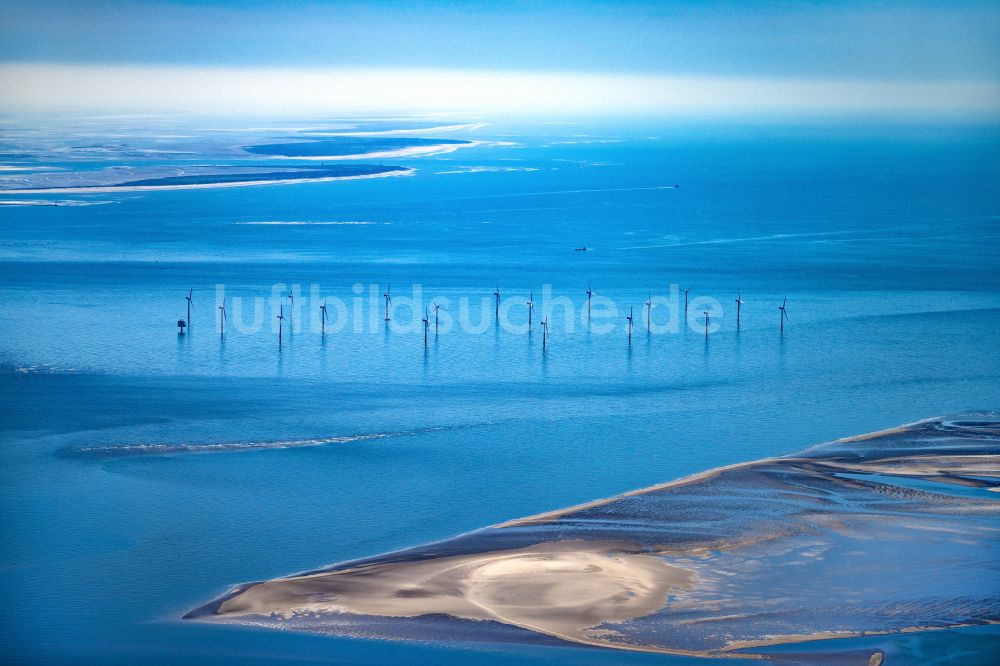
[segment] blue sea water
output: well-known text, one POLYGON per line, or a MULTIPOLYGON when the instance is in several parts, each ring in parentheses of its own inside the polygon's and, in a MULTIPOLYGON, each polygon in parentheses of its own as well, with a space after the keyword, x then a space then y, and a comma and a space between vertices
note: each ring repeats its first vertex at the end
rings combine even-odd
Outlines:
MULTIPOLYGON (((549 646, 391 643, 195 624, 178 618, 231 586, 454 536, 485 525, 610 495, 718 466, 794 451, 807 445, 941 414, 1000 405, 1000 207, 997 127, 941 124, 660 126, 605 122, 551 125, 501 122, 448 137, 485 143, 440 155, 385 161, 415 168, 414 176, 242 188, 51 196, 103 205, 0 206, 0 378, 3 547, 0 551, 0 640, 13 663, 629 663, 695 663, 692 659, 549 646), (650 295, 668 295, 672 283, 722 304, 707 340, 699 319, 675 332, 647 334, 643 304, 650 295), (485 332, 431 332, 428 346, 401 301, 419 283, 424 300, 471 298, 474 324, 485 316, 485 332), (492 293, 498 284, 515 323, 524 324, 529 292, 541 306, 545 285, 575 307, 572 332, 560 307, 549 313, 551 336, 543 352, 538 307, 530 336, 493 325, 492 293), (361 284, 362 333, 313 331, 322 297, 352 305, 361 284), (612 333, 589 332, 582 318, 588 285, 619 308, 612 333), (217 285, 223 285, 230 320, 224 339, 218 332, 217 285), (385 326, 380 295, 390 282, 399 310, 385 326), (194 289, 190 330, 177 335, 188 289, 194 289), (271 328, 279 301, 297 330, 271 328), (263 299, 264 326, 250 333, 254 298, 263 299), (623 324, 629 307, 637 314, 631 347, 623 324), (789 318, 782 336, 776 308, 787 296, 789 318), (736 292, 745 300, 736 329, 736 292), (299 284, 295 306, 282 295, 299 284)), ((856 644, 886 650, 888 663, 923 663, 963 653, 964 663, 990 663, 998 633, 982 628, 811 645, 809 650, 856 644)))

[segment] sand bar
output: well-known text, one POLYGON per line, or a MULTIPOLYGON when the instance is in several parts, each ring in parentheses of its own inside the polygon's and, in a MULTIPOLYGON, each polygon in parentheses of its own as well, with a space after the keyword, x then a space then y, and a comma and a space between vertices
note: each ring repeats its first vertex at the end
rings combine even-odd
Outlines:
MULTIPOLYGON (((780 659, 779 655, 746 654, 746 649, 816 640, 988 624, 1000 621, 999 566, 982 555, 1000 546, 1000 505, 995 490, 1000 484, 1000 415, 979 413, 961 421, 931 420, 813 447, 795 455, 728 466, 607 499, 511 521, 443 541, 294 576, 241 586, 186 616, 204 621, 248 623, 277 628, 395 638, 413 637, 399 631, 399 623, 429 617, 456 622, 454 636, 478 632, 488 642, 497 623, 579 644, 662 653, 780 659)), ((864 663, 882 653, 849 648, 829 663, 864 663)))
POLYGON ((78 194, 134 192, 172 190, 210 189, 270 185, 287 185, 301 183, 309 183, 366 179, 399 176, 408 176, 414 173, 414 169, 399 169, 377 173, 340 176, 319 176, 315 178, 266 179, 211 183, 190 183, 171 185, 111 185, 0 190, 0 194, 78 194))

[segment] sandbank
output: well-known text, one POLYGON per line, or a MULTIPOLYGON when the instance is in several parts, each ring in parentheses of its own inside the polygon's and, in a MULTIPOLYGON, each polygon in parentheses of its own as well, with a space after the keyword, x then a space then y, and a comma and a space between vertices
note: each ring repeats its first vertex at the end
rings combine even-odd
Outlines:
POLYGON ((365 179, 398 176, 408 176, 414 173, 414 169, 398 169, 376 173, 339 176, 328 176, 281 179, 251 179, 239 181, 208 183, 189 183, 170 185, 106 185, 0 190, 0 194, 6 195, 15 194, 74 194, 134 192, 172 190, 210 189, 270 185, 286 185, 300 183, 311 183, 333 181, 365 179))

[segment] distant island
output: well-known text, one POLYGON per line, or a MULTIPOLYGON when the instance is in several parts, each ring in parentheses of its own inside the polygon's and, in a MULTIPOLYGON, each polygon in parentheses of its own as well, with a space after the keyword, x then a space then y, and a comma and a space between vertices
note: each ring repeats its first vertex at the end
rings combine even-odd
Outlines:
POLYGON ((0 194, 80 193, 146 191, 164 189, 184 189, 262 185, 367 178, 411 174, 413 169, 400 166, 337 164, 333 165, 292 167, 250 167, 210 166, 175 168, 156 167, 126 171, 111 169, 87 172, 66 172, 41 176, 35 181, 20 179, 14 187, 6 189, 0 181, 0 194), (135 178, 140 174, 148 177, 135 178))
POLYGON ((204 185, 243 183, 265 183, 275 181, 313 180, 363 176, 409 171, 406 167, 371 165, 334 165, 318 167, 308 167, 247 174, 228 174, 224 173, 200 175, 185 175, 129 181, 121 184, 125 186, 159 186, 204 185))
POLYGON ((244 150, 253 154, 277 157, 309 159, 320 159, 371 158, 449 152, 458 148, 476 145, 476 142, 465 140, 392 137, 373 137, 344 136, 340 137, 307 140, 288 143, 280 143, 245 146, 244 150))

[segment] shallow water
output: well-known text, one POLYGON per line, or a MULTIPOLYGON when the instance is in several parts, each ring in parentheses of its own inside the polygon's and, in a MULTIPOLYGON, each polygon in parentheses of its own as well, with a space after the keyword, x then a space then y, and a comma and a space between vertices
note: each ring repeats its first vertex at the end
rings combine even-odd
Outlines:
MULTIPOLYGON (((554 647, 418 646, 182 624, 179 615, 230 586, 446 538, 489 524, 607 496, 713 467, 800 450, 805 445, 962 410, 1000 406, 1000 360, 994 350, 1000 325, 1000 202, 991 182, 998 152, 995 127, 744 127, 525 126, 500 123, 449 138, 508 142, 386 163, 418 168, 411 178, 82 197, 104 206, 0 206, 0 277, 5 310, 0 344, 3 466, 2 636, 13 659, 150 663, 325 660, 346 663, 466 663, 473 655, 489 662, 642 663, 651 657, 554 647), (565 331, 557 309, 545 355, 537 328, 530 337, 488 327, 486 334, 443 333, 424 351, 421 332, 376 331, 320 335, 303 327, 277 343, 275 330, 241 334, 234 323, 221 342, 216 327, 215 284, 224 283, 227 296, 270 298, 274 283, 303 285, 298 311, 318 311, 307 285, 347 300, 355 283, 379 285, 374 302, 388 282, 399 296, 419 281, 427 295, 487 299, 487 319, 495 286, 521 301, 547 283, 582 309, 587 285, 638 313, 631 351, 623 327, 608 336, 565 331), (650 291, 666 292, 672 282, 722 302, 721 329, 706 341, 699 329, 647 337, 640 309, 650 291), (192 326, 182 339, 175 332, 188 288, 194 288, 192 326), (120 455, 86 448, 164 446, 152 455, 120 455), (183 452, 183 446, 273 444, 224 452, 183 452), (776 306, 787 295, 790 322, 779 337, 776 306), (737 334, 732 303, 738 289, 746 302, 737 334), (372 222, 372 224, 244 224, 246 222, 372 222), (331 444, 292 447, 287 443, 332 438, 331 444)), ((898 663, 920 663, 912 635, 865 641, 899 652, 898 663)), ((997 643, 980 631, 957 640, 979 655, 997 643)), ((65 167, 108 166, 92 162, 46 162, 65 167)), ((511 319, 524 321, 524 307, 511 307, 511 319)))

